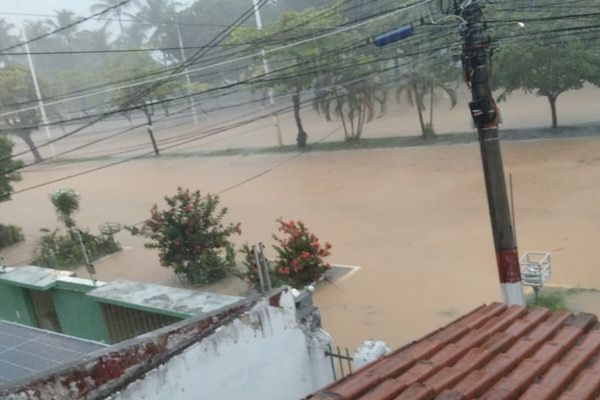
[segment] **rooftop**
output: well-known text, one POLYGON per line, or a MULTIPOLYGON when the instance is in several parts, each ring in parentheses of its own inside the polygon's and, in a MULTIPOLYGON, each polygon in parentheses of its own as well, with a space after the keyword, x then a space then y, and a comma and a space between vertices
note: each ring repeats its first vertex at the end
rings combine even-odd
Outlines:
POLYGON ((11 382, 24 379, 44 371, 81 358, 87 354, 108 347, 103 344, 67 336, 14 323, 0 321, 0 387, 11 382))
POLYGON ((474 399, 496 400, 505 399, 537 400, 556 399, 563 400, 596 399, 600 391, 600 327, 596 316, 584 313, 577 315, 566 312, 551 312, 545 309, 532 309, 495 303, 477 309, 447 326, 368 365, 351 375, 334 383, 307 399, 314 400, 420 400, 430 399, 443 400, 474 399))
POLYGON ((101 302, 138 309, 144 311, 156 312, 177 317, 185 318, 194 315, 206 315, 243 300, 243 298, 206 292, 201 292, 158 285, 124 280, 117 280, 104 285, 87 293, 88 296, 95 298, 101 302))
POLYGON ((58 270, 33 266, 25 266, 8 270, 4 273, 0 273, 0 282, 4 282, 30 289, 46 290, 52 287, 58 279, 74 276, 73 272, 58 270))

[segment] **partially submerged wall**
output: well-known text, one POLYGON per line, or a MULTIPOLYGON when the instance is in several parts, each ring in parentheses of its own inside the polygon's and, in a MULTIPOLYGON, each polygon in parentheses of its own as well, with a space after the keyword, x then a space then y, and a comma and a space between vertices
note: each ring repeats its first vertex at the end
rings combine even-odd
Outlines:
POLYGON ((241 399, 280 400, 298 400, 333 381, 330 360, 324 353, 330 340, 329 335, 312 324, 298 322, 294 297, 290 291, 285 290, 273 297, 257 302, 247 302, 204 319, 193 318, 111 347, 85 361, 66 366, 35 380, 0 393, 10 400, 76 400, 107 399, 116 400, 141 399, 152 400, 175 399, 179 400, 214 399, 232 400, 241 399))
POLYGON ((231 323, 220 328, 213 334, 171 359, 167 363, 112 397, 111 400, 159 400, 173 398, 180 400, 215 399, 230 400, 242 399, 279 400, 298 400, 333 381, 330 359, 325 356, 325 349, 330 340, 328 335, 320 329, 310 331, 296 320, 294 298, 288 293, 283 293, 280 299, 280 307, 271 307, 264 303, 231 323))

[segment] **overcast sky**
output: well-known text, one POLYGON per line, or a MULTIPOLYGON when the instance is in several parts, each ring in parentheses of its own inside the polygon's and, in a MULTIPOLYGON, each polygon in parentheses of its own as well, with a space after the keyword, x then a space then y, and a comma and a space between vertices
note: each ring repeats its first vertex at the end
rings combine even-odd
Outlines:
MULTIPOLYGON (((27 15, 21 16, 4 14, 2 13, 19 14, 47 14, 52 15, 56 9, 71 9, 79 16, 86 16, 90 14, 90 6, 98 0, 0 0, 0 17, 14 23, 20 27, 23 20, 30 19, 46 19, 49 17, 45 17, 27 15)), ((192 1, 183 1, 179 0, 178 3, 184 4, 188 4, 192 1)), ((95 25, 87 25, 83 29, 93 27, 95 25)))

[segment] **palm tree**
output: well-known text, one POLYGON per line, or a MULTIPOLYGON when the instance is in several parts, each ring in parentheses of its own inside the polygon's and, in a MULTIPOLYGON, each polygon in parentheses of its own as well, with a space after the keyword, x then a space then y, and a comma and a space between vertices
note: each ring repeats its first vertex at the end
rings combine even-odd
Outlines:
POLYGON ((433 115, 434 105, 437 100, 437 91, 441 90, 447 95, 451 103, 451 108, 455 107, 457 103, 456 78, 456 69, 451 67, 443 67, 432 70, 422 65, 418 65, 407 78, 399 82, 396 91, 396 96, 399 103, 403 93, 405 94, 410 105, 417 109, 423 139, 430 140, 435 137, 435 132, 433 124, 433 115), (423 112, 426 111, 426 100, 429 100, 429 122, 425 123, 423 112))
POLYGON ((106 50, 110 49, 110 32, 108 32, 106 26, 100 28, 95 30, 85 30, 79 33, 78 39, 84 46, 82 47, 97 50, 106 50))
MULTIPOLYGON (((17 38, 11 33, 14 28, 14 24, 6 22, 4 19, 0 19, 0 48, 5 48, 11 46, 17 42, 17 38)), ((0 56, 0 62, 7 62, 10 58, 7 56, 0 56)))
POLYGON ((171 19, 175 14, 175 3, 170 0, 144 0, 139 9, 135 14, 127 14, 137 20, 136 24, 138 29, 145 34, 149 42, 155 45, 159 45, 162 39, 168 30, 168 26, 165 24, 159 24, 156 22, 166 19, 171 19))
MULTIPOLYGON (((134 5, 135 1, 131 1, 113 9, 110 13, 117 18, 119 24, 121 35, 121 40, 123 41, 125 37, 125 31, 122 20, 123 10, 130 7, 134 5)), ((106 8, 114 7, 121 3, 124 0, 100 0, 99 2, 94 4, 90 7, 90 11, 94 13, 102 11, 108 9, 106 8)), ((107 21, 106 25, 109 25, 111 21, 107 21)))
POLYGON ((54 29, 60 29, 60 35, 63 36, 67 44, 68 50, 72 52, 72 35, 77 31, 77 25, 70 28, 65 28, 68 26, 73 24, 78 21, 73 11, 66 9, 61 9, 59 10, 55 10, 56 16, 54 19, 48 19, 47 21, 48 25, 54 29))
MULTIPOLYGON (((313 101, 313 106, 320 115, 324 116, 327 121, 332 121, 332 115, 337 116, 341 120, 347 142, 358 142, 362 136, 365 124, 370 122, 377 116, 383 115, 386 111, 387 93, 385 89, 380 83, 377 78, 369 78, 351 82, 331 85, 327 90, 317 89, 316 96, 313 101)), ((328 81, 321 78, 321 86, 328 81)), ((334 79, 339 81, 339 77, 334 79)))
POLYGON ((28 39, 32 39, 46 34, 50 31, 46 21, 38 20, 26 20, 24 26, 24 28, 28 39))

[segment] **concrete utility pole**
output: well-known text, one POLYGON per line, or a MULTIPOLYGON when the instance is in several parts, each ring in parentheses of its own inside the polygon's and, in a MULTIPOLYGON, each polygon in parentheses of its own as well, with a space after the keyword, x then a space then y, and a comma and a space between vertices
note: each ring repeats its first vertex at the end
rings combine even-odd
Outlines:
MULTIPOLYGON (((53 140, 52 139, 52 135, 48 124, 48 120, 45 109, 41 93, 39 86, 36 72, 32 57, 31 58, 30 49, 28 43, 28 39, 24 29, 22 32, 24 40, 24 46, 27 57, 29 67, 33 82, 42 121, 46 135, 49 141, 53 140)), ((51 142, 49 146, 50 148, 52 157, 55 157, 56 155, 54 147, 51 142)))
POLYGON ((461 27, 461 34, 464 40, 462 60, 466 81, 472 91, 471 111, 478 133, 492 228, 502 293, 506 304, 525 304, 521 283, 518 251, 510 211, 498 133, 499 112, 493 97, 489 81, 490 75, 490 39, 482 22, 482 7, 478 0, 465 0, 461 6, 457 8, 457 14, 465 20, 461 27))
MULTIPOLYGON (((178 37, 178 41, 180 49, 182 63, 186 63, 186 57, 179 23, 177 17, 176 5, 174 1, 172 1, 172 5, 174 14, 174 18, 178 37)), ((193 117, 194 125, 198 125, 198 118, 194 98, 190 95, 189 102, 193 117)), ((187 65, 184 70, 187 85, 186 92, 189 96, 191 93, 191 82, 187 65)))
MULTIPOLYGON (((276 130, 277 140, 278 146, 283 146, 283 143, 281 130, 278 117, 276 112, 273 112, 273 119, 276 130)), ((257 27, 260 31, 263 28, 259 5, 259 0, 253 0, 253 2, 257 27)), ((265 55, 265 51, 261 49, 263 66, 266 79, 268 79, 270 74, 270 67, 267 59, 265 55)), ((272 88, 269 88, 268 91, 269 102, 272 108, 274 105, 274 99, 273 92, 272 88)))

